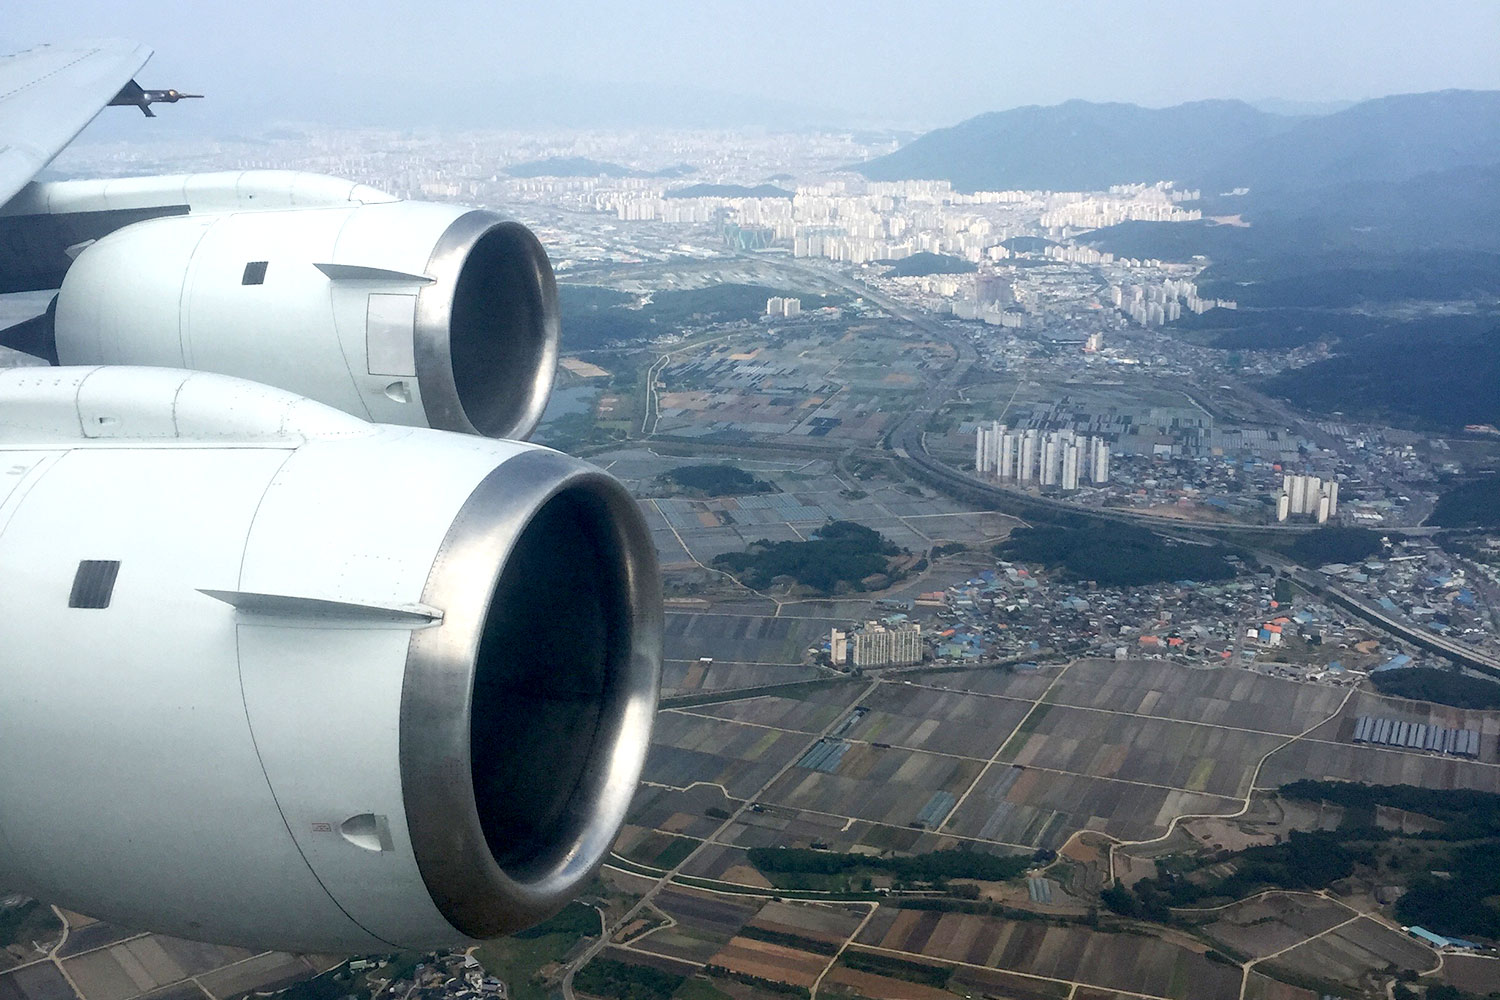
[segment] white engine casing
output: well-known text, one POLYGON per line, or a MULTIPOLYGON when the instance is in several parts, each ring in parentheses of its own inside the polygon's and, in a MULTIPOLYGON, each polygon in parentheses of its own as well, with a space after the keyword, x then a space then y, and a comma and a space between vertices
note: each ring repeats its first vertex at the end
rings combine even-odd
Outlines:
POLYGON ((7 691, 0 708, 0 884, 115 922, 236 945, 338 953, 448 947, 526 927, 561 907, 594 871, 619 829, 643 764, 661 671, 661 599, 653 546, 636 504, 615 480, 584 462, 535 446, 421 429, 378 426, 268 386, 191 371, 104 367, 0 371, 0 642, 7 691))
MULTIPOLYGON (((127 225, 84 247, 65 275, 53 319, 58 361, 63 365, 136 365, 184 368, 233 375, 285 389, 376 422, 429 427, 499 438, 524 438, 536 426, 549 396, 555 372, 560 327, 555 280, 544 249, 527 228, 488 212, 429 202, 370 202, 329 206, 177 214, 127 225)), ((234 189, 237 204, 254 204, 242 183, 234 189)), ((317 190, 306 178, 288 190, 317 190)), ((103 197, 80 191, 71 201, 103 197)), ((130 204, 128 187, 113 200, 130 204)))

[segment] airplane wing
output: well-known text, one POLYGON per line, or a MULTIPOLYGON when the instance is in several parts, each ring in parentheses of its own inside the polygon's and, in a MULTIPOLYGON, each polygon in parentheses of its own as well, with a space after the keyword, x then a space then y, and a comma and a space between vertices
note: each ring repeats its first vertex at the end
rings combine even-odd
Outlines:
POLYGON ((129 41, 107 40, 56 45, 45 45, 0 57, 0 206, 10 199, 79 134, 86 125, 124 89, 153 53, 150 48, 129 41))

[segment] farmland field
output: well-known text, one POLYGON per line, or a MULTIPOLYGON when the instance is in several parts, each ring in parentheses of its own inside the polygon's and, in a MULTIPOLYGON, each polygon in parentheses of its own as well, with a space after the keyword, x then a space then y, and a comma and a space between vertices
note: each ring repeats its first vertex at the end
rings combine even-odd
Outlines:
POLYGON ((1162 661, 1120 661, 1082 660, 1072 665, 1049 699, 1056 703, 1291 735, 1300 732, 1322 721, 1337 708, 1345 693, 1336 688, 1300 683, 1233 668, 1193 669, 1162 661))
POLYGON ((771 696, 753 697, 716 704, 683 708, 680 712, 806 733, 819 733, 836 719, 864 688, 853 684, 840 684, 811 690, 796 696, 771 696))
POLYGON ((752 794, 774 775, 778 769, 805 749, 808 739, 805 735, 667 712, 658 714, 651 750, 648 755, 643 780, 675 787, 686 787, 696 782, 719 784, 734 798, 744 798, 752 794))
POLYGON ((1175 789, 1229 797, 1242 796, 1247 790, 1250 774, 1258 760, 1282 742, 1284 737, 1185 722, 1044 704, 1028 721, 1029 733, 1008 745, 1000 757, 1019 765, 1170 787, 1175 789))
POLYGON ((1239 806, 1235 799, 1069 774, 1032 770, 1006 764, 992 767, 954 814, 945 829, 957 834, 1032 847, 1057 848, 1077 829, 1097 830, 1124 840, 1144 839, 1162 834, 1173 817, 1183 814, 1232 812, 1239 806))
POLYGON ((920 686, 883 685, 864 702, 871 709, 848 735, 853 738, 934 752, 989 759, 1030 709, 1029 703, 1019 700, 1004 700, 935 690, 920 686))
POLYGON ((1308 894, 1272 893, 1235 903, 1219 911, 1216 919, 1202 928, 1206 934, 1236 952, 1252 958, 1257 958, 1290 948, 1312 936, 1326 931, 1352 916, 1348 908, 1332 901, 1308 894))
POLYGON ((1361 918, 1298 946, 1270 961, 1277 966, 1289 969, 1299 974, 1338 981, 1352 981, 1371 971, 1391 966, 1420 973, 1438 966, 1438 958, 1432 949, 1395 930, 1368 917, 1361 918))
POLYGON ((915 821, 936 793, 944 791, 956 797, 970 784, 983 766, 979 762, 906 750, 886 749, 858 743, 852 744, 832 774, 796 766, 773 785, 763 797, 769 803, 904 826, 915 821))
POLYGON ((1021 922, 934 911, 897 910, 884 907, 859 935, 859 944, 1012 971, 1064 982, 1078 982, 1103 988, 1192 1000, 1239 997, 1240 970, 1209 961, 1203 955, 1157 938, 1124 933, 1102 933, 1082 927, 1057 927, 1038 922, 1021 922))
MULTIPOLYGON (((1435 755, 1356 746, 1348 741, 1356 714, 1388 714, 1477 728, 1500 744, 1500 716, 1402 702, 1230 668, 1190 668, 1157 661, 1078 661, 1066 667, 914 670, 856 683, 834 683, 676 707, 660 712, 644 785, 617 847, 631 857, 664 868, 723 826, 682 872, 706 887, 770 893, 772 879, 749 863, 748 848, 786 846, 883 855, 959 849, 1011 853, 1060 848, 1079 830, 1146 844, 1131 855, 1154 859, 1119 869, 1126 881, 1165 872, 1174 852, 1275 843, 1287 829, 1337 826, 1343 813, 1260 795, 1244 810, 1253 775, 1260 790, 1306 777, 1500 791, 1500 767, 1435 755), (1180 826, 1170 840, 1158 840, 1185 815, 1227 817, 1180 826)), ((955 992, 1045 1000, 1115 1000, 1135 994, 1192 1000, 1239 997, 1241 969, 1208 949, 1267 962, 1245 977, 1245 1000, 1310 1000, 1312 993, 1270 977, 1349 982, 1390 967, 1424 971, 1437 963, 1430 949, 1329 897, 1279 891, 1194 916, 1181 928, 1153 934, 1106 922, 1105 929, 1051 919, 1017 920, 1009 909, 949 912, 880 905, 841 959, 829 967, 830 954, 865 917, 863 907, 806 907, 709 892, 685 897, 674 887, 657 901, 675 922, 629 943, 640 955, 708 965, 805 989, 822 973, 821 992, 898 1000, 938 1000, 955 992), (899 964, 919 959, 948 964, 935 971, 899 964)), ((1074 913, 1086 912, 1105 876, 1098 844, 1087 858, 1069 856, 1049 876, 1074 913)), ((1004 907, 1029 904, 1024 886, 990 884, 981 891, 1004 907)), ((1486 982, 1494 967, 1472 961, 1453 965, 1453 977, 1486 982)))

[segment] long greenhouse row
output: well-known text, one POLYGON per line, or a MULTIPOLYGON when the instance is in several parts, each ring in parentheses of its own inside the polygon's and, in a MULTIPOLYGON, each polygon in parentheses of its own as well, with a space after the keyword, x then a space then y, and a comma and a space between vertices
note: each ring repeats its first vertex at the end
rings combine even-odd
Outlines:
POLYGON ((1480 752, 1480 734, 1477 730, 1448 728, 1422 723, 1414 723, 1383 717, 1361 716, 1357 719, 1353 735, 1353 742, 1436 752, 1477 759, 1480 752))

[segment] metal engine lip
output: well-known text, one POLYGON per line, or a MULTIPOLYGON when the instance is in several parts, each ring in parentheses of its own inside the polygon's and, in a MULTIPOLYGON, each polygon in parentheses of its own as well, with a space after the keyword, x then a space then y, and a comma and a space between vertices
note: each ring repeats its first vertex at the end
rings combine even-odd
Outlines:
MULTIPOLYGON (((582 888, 603 861, 624 819, 645 761, 659 693, 662 661, 663 611, 657 556, 644 520, 628 490, 610 475, 580 460, 539 447, 508 459, 485 477, 460 510, 439 549, 423 591, 422 601, 445 610, 442 625, 414 632, 408 650, 401 700, 399 758, 406 817, 417 866, 438 911, 454 928, 471 939, 485 939, 524 928, 551 915, 582 888), (581 489, 600 503, 629 619, 629 632, 608 697, 610 723, 571 803, 570 815, 587 817, 558 833, 569 841, 547 854, 553 864, 515 876, 499 867, 488 848, 475 797, 470 755, 471 699, 481 640, 493 595, 513 548, 528 522, 553 496, 581 489)), ((545 773, 546 761, 535 761, 539 775, 545 773)))
POLYGON ((418 290, 413 334, 416 374, 424 413, 431 428, 490 437, 525 440, 539 423, 550 396, 559 355, 561 322, 555 276, 545 249, 530 228, 488 210, 470 210, 457 217, 437 239, 424 272, 431 281, 418 290), (541 298, 542 344, 537 363, 528 380, 517 380, 525 405, 508 426, 478 428, 464 407, 453 365, 451 334, 457 293, 466 262, 480 240, 497 229, 524 246, 525 261, 541 298))

